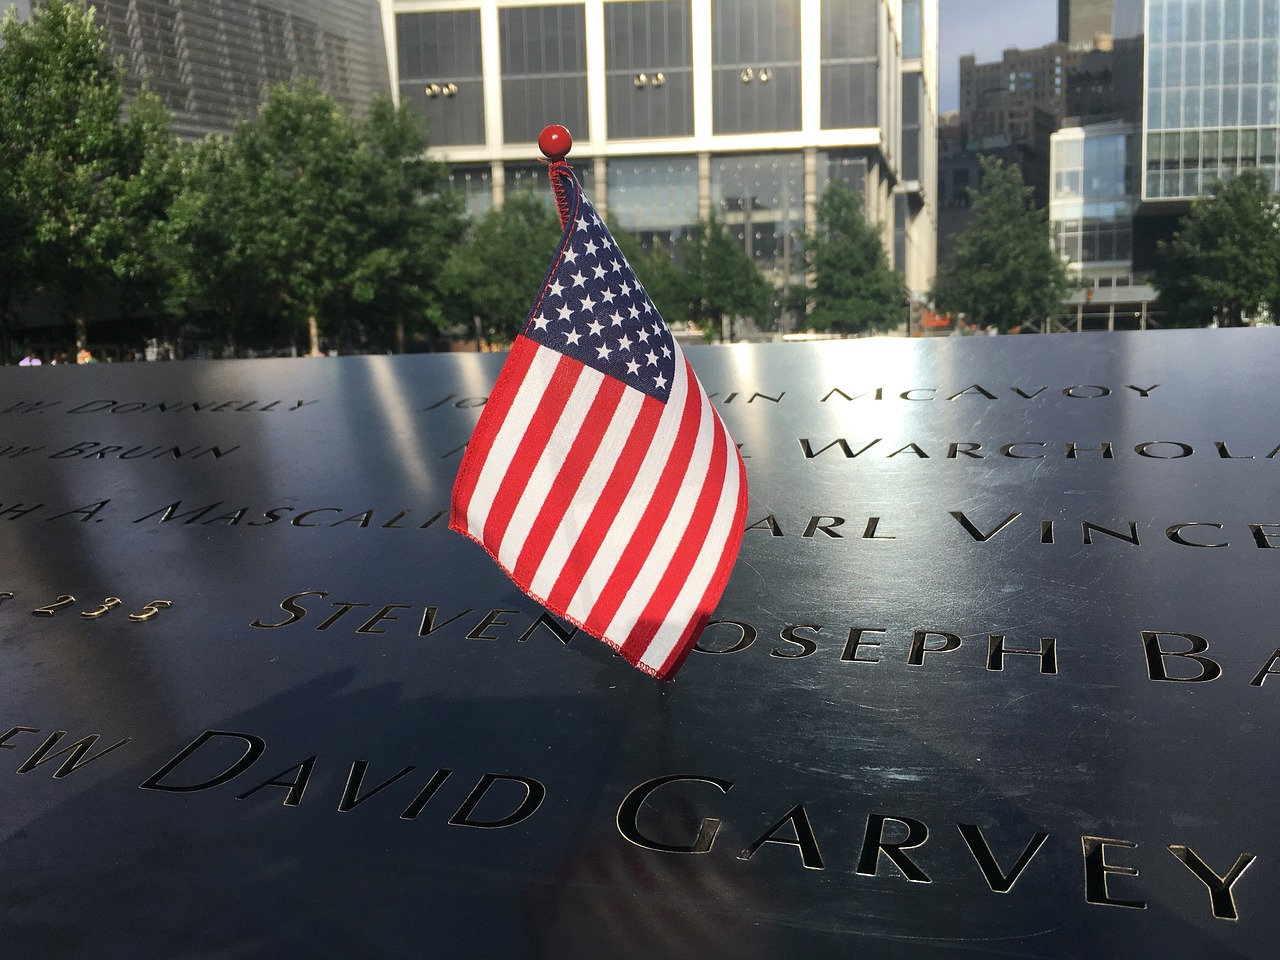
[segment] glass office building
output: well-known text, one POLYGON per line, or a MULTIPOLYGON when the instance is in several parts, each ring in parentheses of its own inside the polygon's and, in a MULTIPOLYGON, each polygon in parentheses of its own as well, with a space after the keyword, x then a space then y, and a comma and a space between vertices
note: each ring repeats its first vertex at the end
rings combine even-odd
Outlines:
POLYGON ((189 137, 229 132, 238 119, 253 114, 271 86, 312 76, 338 102, 359 111, 377 94, 390 92, 383 21, 378 0, 91 0, 113 56, 123 57, 130 86, 135 87, 144 78, 174 114, 176 132, 189 137))
POLYGON ((571 161, 596 202, 647 243, 673 242, 712 212, 722 219, 777 287, 799 278, 799 234, 814 223, 817 197, 834 178, 862 191, 867 212, 911 290, 923 294, 934 278, 936 225, 932 186, 936 178, 937 0, 383 0, 393 38, 393 84, 402 102, 414 105, 427 121, 433 154, 452 163, 473 212, 502 201, 507 191, 537 182, 537 135, 547 123, 562 122, 575 136, 571 161))
POLYGON ((1088 280, 1127 275, 1131 272, 1133 219, 1138 200, 1138 127, 1121 121, 1082 126, 1065 127, 1053 134, 1050 143, 1052 181, 1050 187, 1049 217, 1057 252, 1077 276, 1088 280))
POLYGON ((1214 183, 1255 166, 1270 178, 1273 190, 1280 191, 1280 163, 1277 156, 1277 136, 1280 131, 1280 0, 1148 0, 1147 9, 1144 122, 1145 154, 1142 188, 1143 200, 1185 200, 1210 193, 1214 183))

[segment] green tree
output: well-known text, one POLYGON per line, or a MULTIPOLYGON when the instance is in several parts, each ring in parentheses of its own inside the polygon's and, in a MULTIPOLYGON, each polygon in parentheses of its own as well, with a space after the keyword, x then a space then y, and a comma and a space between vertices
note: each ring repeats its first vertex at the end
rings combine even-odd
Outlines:
POLYGON ((990 158, 982 158, 980 188, 970 192, 974 220, 957 238, 951 257, 940 267, 932 296, 940 309, 965 313, 970 321, 1007 331, 1028 322, 1040 322, 1058 313, 1069 284, 1066 268, 1052 247, 1050 231, 1044 212, 1034 207, 1032 188, 1024 186, 1019 169, 990 158))
POLYGON ((1195 200, 1170 242, 1160 244, 1154 284, 1159 291, 1159 302, 1165 323, 1171 326, 1205 326, 1216 316, 1219 326, 1241 326, 1247 316, 1268 311, 1274 315, 1280 305, 1280 208, 1265 176, 1257 170, 1245 170, 1226 184, 1218 183, 1211 195, 1195 200))
POLYGON ((817 233, 806 235, 804 243, 805 268, 813 276, 808 300, 813 304, 807 321, 817 330, 851 333, 888 329, 902 325, 906 292, 902 279, 890 266, 879 234, 866 222, 860 197, 840 183, 832 182, 824 192, 817 206, 817 233))
POLYGON ((424 122, 406 105, 396 108, 388 97, 378 97, 359 126, 362 200, 352 215, 359 217, 364 236, 341 295, 350 302, 346 317, 357 324, 360 339, 404 350, 407 335, 441 329, 445 323, 445 309, 439 285, 448 257, 464 230, 461 194, 445 189, 448 180, 445 165, 426 158, 428 142, 424 122))
POLYGON ((450 302, 451 317, 454 322, 478 323, 478 334, 491 342, 511 342, 520 330, 547 271, 562 232, 557 217, 543 200, 531 191, 518 191, 507 196, 502 206, 492 208, 471 227, 466 242, 456 248, 445 266, 441 286, 450 302))
POLYGON ((0 302, 8 304, 39 286, 56 293, 76 322, 78 341, 85 341, 86 309, 119 280, 137 281, 147 231, 141 226, 165 204, 162 154, 169 139, 167 114, 145 90, 125 115, 120 64, 112 63, 90 7, 82 0, 35 0, 29 19, 19 20, 11 7, 0 26, 0 172, 0 227, 6 238, 4 281, 0 281, 0 302))
POLYGON ((331 298, 343 290, 361 252, 359 135, 350 115, 308 78, 296 86, 276 86, 253 121, 240 124, 230 142, 230 161, 241 194, 234 202, 243 216, 234 224, 241 249, 273 288, 283 319, 291 332, 305 329, 311 355, 319 355, 322 329, 328 325, 321 312, 331 298))
POLYGON ((275 284, 255 261, 254 212, 244 192, 245 179, 252 174, 234 159, 229 140, 219 137, 207 137, 183 152, 180 165, 180 187, 161 226, 160 258, 169 277, 166 305, 170 313, 187 321, 202 322, 223 339, 233 354, 238 356, 249 341, 265 342, 281 334, 269 328, 268 319, 278 312, 275 284))
POLYGON ((425 159, 427 140, 421 122, 383 98, 375 102, 366 118, 357 121, 309 80, 296 86, 275 88, 256 117, 239 124, 230 139, 207 138, 184 159, 182 191, 170 209, 166 249, 173 279, 169 297, 171 307, 193 317, 205 316, 237 355, 247 345, 305 341, 318 354, 322 335, 334 343, 404 347, 406 335, 444 322, 438 283, 450 248, 462 230, 459 199, 443 191, 446 175, 443 165, 425 159))
POLYGON ((718 331, 722 340, 729 339, 728 320, 737 315, 759 320, 769 315, 772 309, 773 291, 751 259, 715 215, 695 225, 691 234, 680 243, 677 254, 686 279, 685 293, 690 318, 701 325, 709 337, 718 331))
POLYGON ((171 280, 161 248, 166 239, 168 213, 180 189, 188 146, 172 133, 172 118, 159 98, 143 90, 130 104, 122 138, 126 161, 133 174, 125 182, 118 203, 115 225, 119 232, 113 243, 112 271, 119 287, 121 310, 143 317, 142 323, 134 327, 136 339, 144 339, 167 331, 166 299, 171 280))

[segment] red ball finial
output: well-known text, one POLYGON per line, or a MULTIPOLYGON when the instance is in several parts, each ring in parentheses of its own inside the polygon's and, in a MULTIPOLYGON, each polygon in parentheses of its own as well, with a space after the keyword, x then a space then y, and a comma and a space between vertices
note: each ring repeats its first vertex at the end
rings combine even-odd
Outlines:
POLYGON ((538 138, 538 145, 543 155, 553 162, 563 161, 570 151, 573 144, 570 132, 563 125, 553 124, 545 127, 538 138))

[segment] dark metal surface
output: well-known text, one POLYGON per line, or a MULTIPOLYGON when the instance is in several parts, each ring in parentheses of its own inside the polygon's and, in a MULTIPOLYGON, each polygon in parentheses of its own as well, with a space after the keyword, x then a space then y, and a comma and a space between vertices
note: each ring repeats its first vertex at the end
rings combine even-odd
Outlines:
POLYGON ((7 956, 34 957, 934 957, 1274 957, 1280 850, 1272 820, 1280 635, 1274 624, 1280 537, 1275 386, 1280 344, 1273 330, 1248 330, 708 348, 689 355, 748 459, 751 529, 712 627, 673 685, 654 682, 581 635, 565 643, 477 547, 445 528, 453 471, 502 358, 476 355, 133 365, 0 370, 0 591, 0 735, 0 929, 7 956))

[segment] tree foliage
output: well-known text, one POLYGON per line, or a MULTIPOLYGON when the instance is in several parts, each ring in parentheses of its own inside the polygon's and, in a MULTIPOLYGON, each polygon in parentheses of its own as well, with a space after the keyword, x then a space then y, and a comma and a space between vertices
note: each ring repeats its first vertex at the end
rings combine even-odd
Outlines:
POLYGON ((25 21, 11 7, 0 26, 0 120, 0 228, 5 238, 5 277, 0 283, 0 309, 45 284, 61 292, 62 306, 82 322, 89 298, 99 299, 119 281, 146 281, 144 245, 150 219, 167 203, 169 122, 158 101, 144 90, 125 113, 121 66, 110 61, 105 43, 84 0, 38 0, 25 21))
POLYGON ((1265 176, 1257 170, 1245 170, 1226 184, 1218 184, 1210 196, 1197 199, 1169 243, 1161 243, 1154 282, 1159 292, 1159 304, 1167 326, 1205 326, 1216 317, 1219 326, 1241 326, 1248 315, 1256 316, 1265 311, 1275 315, 1280 304, 1280 208, 1265 176))
POLYGON ((545 201, 530 191, 517 191, 508 195, 502 207, 493 207, 472 225, 465 242, 454 250, 445 266, 441 282, 456 321, 479 324, 481 335, 490 342, 510 342, 520 330, 544 278, 562 232, 557 218, 545 201))
POLYGON ((951 257, 939 269, 932 297, 940 309, 965 313, 970 321, 1007 331, 1028 322, 1038 323, 1057 313, 1069 284, 1065 266, 1053 249, 1045 213, 1034 206, 1032 189, 1024 184, 1019 169, 990 158, 982 158, 980 187, 971 191, 973 218, 971 225, 957 237, 951 257))
POLYGON ((354 213, 362 218, 361 249, 354 259, 344 294, 349 301, 339 318, 369 342, 390 343, 403 352, 406 335, 442 329, 447 319, 440 283, 448 258, 464 231, 461 194, 446 190, 447 172, 444 165, 426 158, 428 142, 424 123, 406 104, 396 108, 388 98, 379 97, 360 126, 362 201, 354 213))
POLYGON ((773 291, 751 259, 718 218, 713 216, 698 223, 690 235, 679 244, 676 256, 684 275, 683 294, 686 298, 688 317, 703 326, 708 334, 718 330, 725 340, 725 318, 740 316, 762 319, 771 314, 773 291))
POLYGON ((890 267, 879 233, 866 222, 860 197, 842 184, 833 181, 824 192, 817 206, 817 232, 805 236, 804 244, 805 268, 813 277, 807 298, 812 305, 807 321, 816 330, 855 333, 895 328, 903 323, 906 292, 902 278, 890 267))
POLYGON ((247 337, 257 342, 307 342, 312 353, 318 352, 322 335, 332 342, 392 343, 403 350, 406 329, 419 331, 443 323, 435 282, 443 267, 445 252, 461 231, 457 200, 442 194, 444 167, 425 159, 426 131, 408 112, 379 99, 365 119, 356 120, 308 80, 295 87, 276 87, 255 119, 243 121, 230 139, 208 138, 195 147, 187 165, 184 186, 170 212, 168 259, 173 277, 169 308, 189 312, 207 311, 234 351, 247 337))

